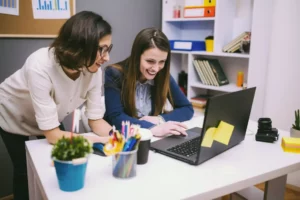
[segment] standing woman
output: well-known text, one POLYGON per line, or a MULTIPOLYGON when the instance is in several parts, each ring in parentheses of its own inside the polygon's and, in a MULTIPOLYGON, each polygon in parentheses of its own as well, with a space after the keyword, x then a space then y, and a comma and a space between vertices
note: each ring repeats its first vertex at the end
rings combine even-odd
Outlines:
POLYGON ((159 30, 154 28, 147 28, 138 33, 133 44, 130 57, 112 66, 107 67, 105 71, 105 99, 106 109, 105 118, 110 124, 115 126, 120 130, 122 121, 129 121, 134 124, 139 124, 143 128, 149 128, 155 136, 163 136, 169 134, 181 135, 186 135, 186 126, 180 122, 188 120, 192 118, 194 111, 192 106, 180 89, 176 82, 170 74, 170 50, 169 41, 165 34, 159 30), (171 103, 173 110, 166 110, 165 107, 167 100, 171 103))
POLYGON ((13 190, 15 200, 24 200, 28 199, 28 189, 25 148, 25 143, 29 138, 29 136, 45 136, 49 143, 53 144, 63 136, 70 137, 70 132, 60 130, 59 125, 67 115, 71 113, 82 104, 85 103, 87 108, 86 113, 89 120, 89 124, 93 132, 97 134, 93 136, 85 136, 92 142, 106 142, 107 138, 99 136, 108 136, 111 127, 106 121, 102 119, 105 111, 105 105, 101 105, 102 72, 99 70, 100 66, 109 60, 109 53, 112 47, 111 40, 111 26, 99 15, 92 12, 83 11, 73 16, 65 22, 61 28, 58 36, 51 45, 52 46, 39 49, 30 55, 21 69, 17 71, 0 84, 0 134, 5 144, 13 164, 14 169, 13 190))

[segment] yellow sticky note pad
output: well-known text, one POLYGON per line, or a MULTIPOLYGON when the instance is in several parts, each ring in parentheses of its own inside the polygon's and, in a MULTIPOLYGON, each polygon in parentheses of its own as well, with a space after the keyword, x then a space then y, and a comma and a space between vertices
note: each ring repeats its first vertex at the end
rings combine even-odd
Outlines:
POLYGON ((295 153, 296 153, 300 154, 300 138, 284 137, 282 139, 281 146, 284 152, 295 153))
POLYGON ((226 145, 228 145, 234 129, 234 126, 230 124, 223 121, 221 121, 214 135, 214 140, 215 140, 226 145))
POLYGON ((207 130, 202 141, 201 146, 205 147, 209 147, 210 148, 212 146, 214 138, 214 133, 215 135, 216 128, 213 127, 208 129, 207 130))

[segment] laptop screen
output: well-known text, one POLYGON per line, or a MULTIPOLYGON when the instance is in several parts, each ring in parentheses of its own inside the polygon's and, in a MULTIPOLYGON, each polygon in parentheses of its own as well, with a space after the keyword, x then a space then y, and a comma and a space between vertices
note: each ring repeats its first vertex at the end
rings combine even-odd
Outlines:
POLYGON ((201 163, 215 156, 236 145, 244 140, 248 123, 250 116, 251 110, 256 88, 252 88, 246 89, 243 90, 226 94, 214 96, 208 99, 206 108, 201 137, 201 147, 198 153, 198 158, 197 162, 201 163))

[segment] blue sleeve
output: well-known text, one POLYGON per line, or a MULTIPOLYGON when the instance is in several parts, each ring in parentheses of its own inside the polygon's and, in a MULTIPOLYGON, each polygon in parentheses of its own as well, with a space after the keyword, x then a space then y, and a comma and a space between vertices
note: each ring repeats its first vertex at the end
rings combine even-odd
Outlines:
POLYGON ((130 121, 131 124, 137 124, 141 125, 141 128, 150 128, 154 126, 156 126, 155 125, 147 121, 137 119, 126 114, 124 110, 124 106, 122 105, 121 98, 121 87, 122 81, 121 74, 118 70, 111 67, 107 67, 105 71, 105 79, 104 90, 105 98, 106 112, 104 118, 110 125, 115 125, 118 130, 121 130, 121 122, 124 121, 130 121))
POLYGON ((174 107, 172 111, 168 113, 160 115, 166 120, 164 121, 177 121, 181 122, 184 121, 189 120, 193 117, 194 113, 194 110, 191 104, 183 93, 180 89, 178 85, 172 76, 170 76, 170 90, 172 97, 174 105, 174 107))

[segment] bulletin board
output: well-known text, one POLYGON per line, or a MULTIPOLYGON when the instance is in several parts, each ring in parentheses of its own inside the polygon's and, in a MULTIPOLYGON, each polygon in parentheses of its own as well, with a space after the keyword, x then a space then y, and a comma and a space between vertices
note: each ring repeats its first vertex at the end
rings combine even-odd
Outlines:
MULTIPOLYGON (((24 38, 55 38, 57 35, 61 27, 66 21, 68 19, 34 19, 33 15, 32 6, 32 0, 19 0, 19 16, 3 14, 0 14, 0 37, 24 38)), ((76 0, 70 0, 70 5, 71 17, 76 12, 75 7, 76 9, 76 0)))

